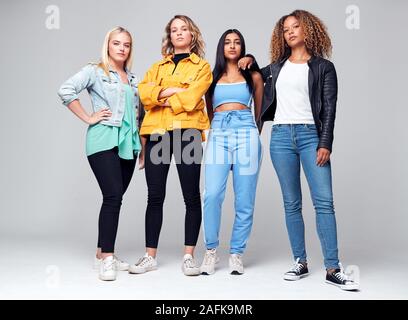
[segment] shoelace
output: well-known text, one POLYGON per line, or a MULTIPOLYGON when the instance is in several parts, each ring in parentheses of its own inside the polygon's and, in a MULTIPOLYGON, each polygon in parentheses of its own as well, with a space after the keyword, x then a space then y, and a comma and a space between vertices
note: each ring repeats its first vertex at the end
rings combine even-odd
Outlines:
POLYGON ((216 256, 216 252, 211 250, 212 251, 207 251, 205 254, 203 264, 206 265, 210 265, 215 263, 216 256))
POLYGON ((188 258, 184 260, 184 263, 187 268, 195 268, 197 266, 193 258, 188 258))
POLYGON ((149 262, 151 257, 150 256, 148 257, 144 257, 140 258, 137 264, 136 265, 144 267, 142 266, 144 266, 149 262))
POLYGON ((341 281, 348 282, 352 282, 351 278, 350 280, 349 278, 344 272, 343 266, 339 262, 340 272, 336 272, 333 274, 335 277, 341 281))
POLYGON ((238 265, 241 266, 243 265, 242 258, 240 255, 232 255, 232 261, 234 265, 238 265))
POLYGON ((119 259, 115 254, 114 256, 113 256, 115 261, 117 261, 115 262, 119 264, 123 263, 123 261, 119 259))
POLYGON ((115 270, 116 266, 116 261, 117 260, 113 259, 108 261, 104 260, 102 261, 103 269, 104 271, 111 270, 111 269, 115 270))
POLYGON ((289 271, 290 272, 294 272, 299 273, 301 269, 305 268, 304 267, 304 265, 300 263, 299 262, 300 258, 297 258, 296 260, 289 271))

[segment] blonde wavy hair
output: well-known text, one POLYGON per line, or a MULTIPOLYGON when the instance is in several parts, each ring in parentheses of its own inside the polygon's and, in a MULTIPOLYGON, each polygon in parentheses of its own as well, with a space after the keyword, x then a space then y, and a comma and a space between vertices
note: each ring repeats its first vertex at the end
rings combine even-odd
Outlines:
POLYGON ((175 19, 179 19, 185 22, 192 36, 192 41, 190 47, 190 51, 194 53, 200 57, 200 58, 204 58, 205 52, 205 44, 200 31, 198 27, 192 20, 192 19, 187 16, 183 15, 175 15, 168 23, 165 28, 165 33, 162 40, 162 55, 165 56, 170 54, 174 54, 174 47, 171 41, 170 35, 171 31, 170 28, 172 23, 175 19))
POLYGON ((107 76, 109 76, 109 41, 110 41, 113 34, 118 33, 126 33, 129 37, 131 42, 130 47, 129 55, 126 61, 125 62, 125 66, 127 70, 130 70, 132 66, 133 60, 133 40, 130 32, 124 28, 119 26, 117 26, 106 33, 104 41, 102 48, 101 55, 101 60, 98 64, 98 67, 102 68, 107 76))
POLYGON ((273 63, 278 61, 284 57, 289 56, 291 51, 284 38, 284 23, 286 19, 291 16, 295 17, 301 25, 305 35, 305 45, 308 52, 312 55, 324 58, 328 58, 331 56, 332 46, 325 24, 317 17, 308 11, 302 10, 296 10, 291 13, 280 18, 276 24, 272 34, 272 37, 270 47, 270 54, 271 62, 273 63))

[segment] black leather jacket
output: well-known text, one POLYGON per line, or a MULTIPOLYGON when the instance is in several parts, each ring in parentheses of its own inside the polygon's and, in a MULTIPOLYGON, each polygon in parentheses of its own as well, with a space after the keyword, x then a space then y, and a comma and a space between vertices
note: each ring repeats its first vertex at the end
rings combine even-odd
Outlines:
MULTIPOLYGON (((328 60, 319 57, 313 56, 308 60, 309 70, 308 82, 309 90, 309 97, 315 124, 319 135, 319 143, 318 148, 322 147, 332 151, 332 145, 334 137, 334 125, 336 112, 337 94, 338 90, 336 70, 333 63, 328 60)), ((260 119, 257 119, 258 127, 262 127, 264 121, 273 121, 276 110, 276 82, 283 65, 287 57, 278 62, 268 65, 260 70, 255 60, 250 69, 254 71, 261 71, 265 85, 260 119)))

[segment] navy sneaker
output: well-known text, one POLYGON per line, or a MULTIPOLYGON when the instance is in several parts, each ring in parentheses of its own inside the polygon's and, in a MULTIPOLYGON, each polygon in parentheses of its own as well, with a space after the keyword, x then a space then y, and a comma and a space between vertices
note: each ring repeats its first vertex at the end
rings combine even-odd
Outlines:
POLYGON ((359 284, 354 281, 353 280, 348 278, 343 269, 340 263, 340 268, 336 269, 332 274, 327 273, 326 276, 326 283, 334 285, 342 289, 343 290, 349 291, 358 290, 359 288, 359 284))
POLYGON ((297 258, 290 270, 284 274, 284 280, 293 281, 301 279, 301 278, 306 276, 309 274, 307 266, 304 264, 299 262, 299 258, 297 258))

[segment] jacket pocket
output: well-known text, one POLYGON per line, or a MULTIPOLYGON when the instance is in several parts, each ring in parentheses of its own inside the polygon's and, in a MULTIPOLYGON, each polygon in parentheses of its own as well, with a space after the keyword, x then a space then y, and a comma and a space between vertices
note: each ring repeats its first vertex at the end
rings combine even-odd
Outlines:
POLYGON ((104 75, 102 76, 101 77, 101 83, 103 96, 104 96, 107 103, 112 110, 112 108, 114 109, 118 108, 118 104, 120 95, 120 86, 117 80, 116 79, 112 79, 104 75))
POLYGON ((102 78, 101 79, 103 90, 110 91, 117 91, 118 89, 119 82, 115 79, 113 79, 105 75, 104 75, 100 77, 102 78))
POLYGON ((190 73, 185 75, 181 78, 180 83, 183 87, 188 87, 196 80, 198 73, 199 72, 192 72, 190 73))

